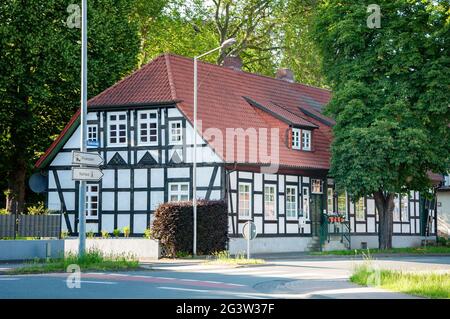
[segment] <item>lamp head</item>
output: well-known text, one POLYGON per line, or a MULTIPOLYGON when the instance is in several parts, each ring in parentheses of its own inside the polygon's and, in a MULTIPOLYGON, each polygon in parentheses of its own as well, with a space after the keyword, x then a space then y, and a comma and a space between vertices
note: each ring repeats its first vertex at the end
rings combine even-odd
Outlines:
POLYGON ((230 38, 226 40, 221 44, 221 48, 224 49, 229 47, 236 43, 236 39, 234 38, 230 38))

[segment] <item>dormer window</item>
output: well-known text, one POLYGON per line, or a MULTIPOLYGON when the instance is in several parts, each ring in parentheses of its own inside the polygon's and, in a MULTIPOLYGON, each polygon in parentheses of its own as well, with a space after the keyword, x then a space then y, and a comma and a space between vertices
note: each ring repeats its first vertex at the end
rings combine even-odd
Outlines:
POLYGON ((307 130, 302 130, 302 150, 309 151, 311 150, 311 131, 307 130))
POLYGON ((292 131, 292 148, 300 150, 301 149, 300 142, 300 138, 301 130, 297 128, 293 128, 292 131))
POLYGON ((292 149, 299 150, 307 151, 311 151, 311 130, 307 130, 296 128, 292 128, 292 149))

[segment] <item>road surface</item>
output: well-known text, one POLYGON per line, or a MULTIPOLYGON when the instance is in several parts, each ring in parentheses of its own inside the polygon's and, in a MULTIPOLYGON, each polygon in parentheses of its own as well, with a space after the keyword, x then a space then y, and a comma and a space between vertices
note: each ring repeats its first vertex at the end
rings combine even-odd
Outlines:
MULTIPOLYGON (((363 287, 350 283, 348 279, 356 265, 365 261, 348 258, 307 258, 288 260, 271 260, 266 264, 239 268, 220 265, 207 265, 196 263, 156 263, 143 265, 149 269, 116 273, 110 272, 94 272, 81 274, 80 288, 69 288, 67 284, 68 274, 12 275, 0 275, 0 299, 23 298, 49 298, 53 299, 64 298, 70 299, 75 298, 179 298, 183 299, 204 298, 248 298, 252 299, 271 298, 317 298, 321 299, 372 298, 414 298, 410 296, 370 287, 363 287)), ((406 257, 382 258, 372 261, 373 265, 386 269, 396 269, 406 271, 429 271, 450 272, 450 256, 442 257, 406 257)), ((0 264, 0 269, 5 266, 0 264)))

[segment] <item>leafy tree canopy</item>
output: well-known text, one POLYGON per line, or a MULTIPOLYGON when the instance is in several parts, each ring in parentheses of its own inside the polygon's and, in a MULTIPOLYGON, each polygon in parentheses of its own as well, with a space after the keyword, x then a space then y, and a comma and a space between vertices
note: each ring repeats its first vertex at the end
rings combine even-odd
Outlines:
POLYGON ((449 168, 449 145, 450 58, 448 50, 450 46, 450 13, 448 1, 381 0, 377 2, 381 10, 381 28, 369 28, 366 22, 371 12, 366 12, 370 1, 356 1, 328 0, 321 4, 315 18, 314 35, 323 56, 323 71, 333 90, 333 97, 327 108, 328 113, 336 119, 337 123, 334 129, 331 172, 340 188, 344 188, 355 198, 381 191, 385 193, 404 192, 411 190, 425 190, 431 187, 427 172, 443 173, 449 168))

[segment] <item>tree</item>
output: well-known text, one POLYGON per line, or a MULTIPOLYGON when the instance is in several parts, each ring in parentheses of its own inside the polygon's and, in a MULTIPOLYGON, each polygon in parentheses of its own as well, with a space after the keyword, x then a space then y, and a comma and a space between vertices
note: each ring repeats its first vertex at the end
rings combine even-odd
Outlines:
POLYGON ((276 66, 279 61, 281 47, 277 35, 278 30, 281 26, 281 13, 286 1, 282 0, 271 1, 267 0, 246 0, 242 1, 220 0, 206 1, 196 0, 187 2, 183 1, 172 0, 164 14, 154 21, 152 30, 148 33, 146 43, 146 62, 157 55, 168 51, 178 54, 192 57, 218 46, 225 40, 232 37, 237 38, 237 43, 230 48, 205 57, 205 60, 214 63, 221 64, 226 56, 239 55, 243 61, 244 69, 272 76, 275 72, 276 66))
POLYGON ((327 87, 326 81, 320 69, 321 59, 321 55, 314 41, 311 31, 314 13, 317 9, 320 0, 289 0, 286 9, 282 14, 283 21, 279 37, 282 42, 281 45, 283 47, 282 52, 280 66, 286 66, 291 69, 295 76, 296 81, 306 84, 321 87, 327 87))
MULTIPOLYGON (((23 212, 26 190, 26 178, 34 163, 51 142, 52 138, 59 132, 79 105, 80 95, 80 29, 68 27, 66 23, 71 13, 67 11, 68 1, 60 0, 33 0, 25 1, 12 0, 0 2, 0 96, 1 112, 0 119, 0 148, 2 155, 0 170, 2 178, 7 180, 7 210, 23 212)), ((136 66, 139 44, 137 23, 130 18, 133 1, 121 0, 89 0, 88 17, 88 96, 92 97, 113 84, 136 66)))
POLYGON ((392 248, 394 193, 405 193, 411 190, 425 191, 430 189, 431 183, 427 175, 429 171, 443 174, 449 166, 449 116, 450 58, 448 54, 449 42, 449 1, 382 0, 377 2, 381 10, 381 28, 369 28, 366 22, 371 12, 367 13, 367 1, 355 1, 329 0, 320 5, 314 22, 314 34, 323 56, 323 70, 333 90, 333 96, 327 108, 328 113, 336 119, 332 149, 331 175, 335 178, 338 188, 346 189, 354 200, 372 193, 379 216, 379 244, 381 249, 392 248))

